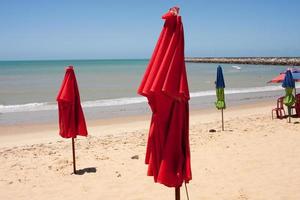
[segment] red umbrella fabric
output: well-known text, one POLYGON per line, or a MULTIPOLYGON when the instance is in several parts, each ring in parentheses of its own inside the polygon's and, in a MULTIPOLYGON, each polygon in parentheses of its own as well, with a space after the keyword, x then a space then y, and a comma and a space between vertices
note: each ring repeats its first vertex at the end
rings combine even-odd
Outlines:
POLYGON ((267 83, 278 83, 283 82, 283 81, 285 77, 285 73, 283 74, 281 74, 275 77, 271 80, 267 83))
POLYGON ((148 164, 148 176, 154 176, 154 181, 161 183, 169 187, 180 187, 184 181, 187 182, 192 179, 190 160, 189 133, 189 109, 188 100, 190 99, 184 57, 184 32, 181 17, 177 15, 179 8, 175 7, 161 17, 165 20, 163 28, 150 61, 138 90, 139 94, 147 97, 150 106, 152 111, 152 116, 148 139, 145 162, 148 164))
MULTIPOLYGON (((282 72, 277 76, 273 78, 273 79, 268 82, 269 83, 280 83, 284 81, 286 72, 287 72, 287 70, 283 72, 282 72)), ((300 69, 296 68, 290 68, 292 69, 287 69, 289 70, 293 73, 292 74, 294 81, 299 82, 300 82, 300 69)))
POLYGON ((73 67, 71 66, 66 68, 66 73, 59 92, 57 98, 59 114, 59 124, 60 130, 59 134, 64 138, 76 138, 76 135, 87 136, 88 132, 87 131, 86 124, 83 111, 81 105, 79 92, 75 75, 73 67))

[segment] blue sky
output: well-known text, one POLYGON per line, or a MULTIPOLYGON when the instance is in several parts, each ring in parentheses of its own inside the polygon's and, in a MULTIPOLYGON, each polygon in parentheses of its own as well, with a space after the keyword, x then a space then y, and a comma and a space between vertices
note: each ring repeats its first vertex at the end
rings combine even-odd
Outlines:
POLYGON ((185 49, 186 56, 300 56, 300 1, 294 0, 241 0, 237 1, 229 0, 192 0, 178 1, 156 0, 147 1, 137 0, 116 1, 90 0, 0 0, 0 60, 47 59, 99 59, 122 58, 150 58, 163 24, 161 17, 170 7, 177 5, 181 8, 180 12, 182 16, 185 30, 185 49))

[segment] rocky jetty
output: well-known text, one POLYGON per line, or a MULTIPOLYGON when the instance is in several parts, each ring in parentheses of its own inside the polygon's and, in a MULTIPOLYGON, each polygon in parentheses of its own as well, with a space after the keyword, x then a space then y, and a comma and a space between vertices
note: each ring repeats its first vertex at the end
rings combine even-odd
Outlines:
POLYGON ((187 62, 206 63, 220 63, 239 64, 253 64, 272 65, 283 65, 296 66, 300 66, 300 57, 188 57, 184 59, 187 62))

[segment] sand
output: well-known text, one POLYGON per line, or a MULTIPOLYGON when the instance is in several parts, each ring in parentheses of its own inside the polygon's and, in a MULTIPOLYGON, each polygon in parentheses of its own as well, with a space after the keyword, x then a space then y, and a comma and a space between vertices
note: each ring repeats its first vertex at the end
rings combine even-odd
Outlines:
MULTIPOLYGON (((59 138, 56 124, 21 125, 17 126, 0 126, 0 199, 41 199, 46 200, 53 199, 80 200, 84 199, 99 200, 122 199, 127 200, 174 199, 174 189, 153 182, 153 178, 146 176, 147 167, 144 163, 145 149, 148 133, 150 115, 88 122, 89 135, 87 138, 79 137, 76 141, 76 160, 80 175, 72 175, 72 163, 71 140, 59 138), (137 159, 132 159, 133 155, 137 159)), ((300 134, 298 130, 300 126, 300 119, 292 119, 292 124, 284 120, 271 120, 271 102, 266 103, 254 104, 229 108, 225 112, 225 131, 221 132, 220 113, 216 110, 200 110, 191 112, 190 123, 190 135, 193 179, 188 185, 190 200, 300 200, 300 134), (210 129, 216 129, 216 132, 209 132, 210 129)), ((183 186, 181 192, 182 199, 187 199, 183 186)))

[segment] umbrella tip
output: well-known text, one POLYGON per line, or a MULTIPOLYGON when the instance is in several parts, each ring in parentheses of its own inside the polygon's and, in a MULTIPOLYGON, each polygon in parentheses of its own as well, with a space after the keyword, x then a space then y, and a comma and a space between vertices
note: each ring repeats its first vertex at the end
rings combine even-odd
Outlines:
POLYGON ((69 70, 73 70, 74 69, 72 65, 69 66, 64 69, 69 70))
POLYGON ((174 15, 176 16, 179 15, 179 9, 181 9, 177 6, 175 6, 171 8, 170 7, 169 12, 170 12, 174 15))

